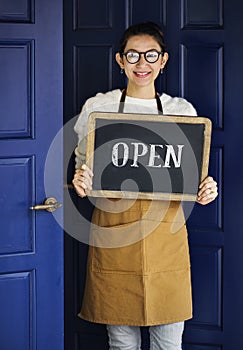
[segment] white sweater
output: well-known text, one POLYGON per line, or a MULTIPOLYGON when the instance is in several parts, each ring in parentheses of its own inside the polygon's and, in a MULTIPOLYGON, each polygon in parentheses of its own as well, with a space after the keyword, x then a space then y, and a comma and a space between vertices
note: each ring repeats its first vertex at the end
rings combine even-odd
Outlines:
MULTIPOLYGON (((75 132, 78 134, 78 145, 75 150, 75 154, 76 168, 78 168, 85 162, 86 146, 86 142, 88 119, 89 114, 93 112, 118 112, 121 95, 121 90, 117 89, 104 93, 99 93, 95 96, 88 99, 85 103, 74 127, 75 132)), ((163 115, 179 115, 196 116, 197 114, 193 106, 185 99, 176 97, 172 97, 164 93, 160 97, 163 109, 163 115)), ((156 99, 143 99, 126 96, 124 109, 124 113, 158 114, 156 99)))

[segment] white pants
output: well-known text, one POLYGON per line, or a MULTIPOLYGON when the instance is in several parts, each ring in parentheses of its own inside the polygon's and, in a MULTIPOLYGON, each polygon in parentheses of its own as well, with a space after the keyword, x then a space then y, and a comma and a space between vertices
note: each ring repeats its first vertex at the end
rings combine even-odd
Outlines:
MULTIPOLYGON (((179 322, 170 324, 153 326, 149 326, 150 340, 150 350, 182 350, 182 337, 184 326, 184 322, 179 322)), ((109 339, 110 350, 141 350, 141 338, 140 327, 132 326, 107 325, 107 328, 109 339)))

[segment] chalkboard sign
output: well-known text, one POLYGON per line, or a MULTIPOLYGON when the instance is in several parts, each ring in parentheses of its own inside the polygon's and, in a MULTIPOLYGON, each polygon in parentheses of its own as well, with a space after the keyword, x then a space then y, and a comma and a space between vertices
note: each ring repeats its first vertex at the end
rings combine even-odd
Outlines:
POLYGON ((94 174, 92 190, 87 192, 88 196, 114 198, 166 199, 175 200, 195 200, 198 190, 199 183, 207 176, 209 159, 211 136, 211 122, 208 118, 180 116, 138 114, 113 113, 94 112, 89 115, 87 142, 86 163, 92 170, 94 174))

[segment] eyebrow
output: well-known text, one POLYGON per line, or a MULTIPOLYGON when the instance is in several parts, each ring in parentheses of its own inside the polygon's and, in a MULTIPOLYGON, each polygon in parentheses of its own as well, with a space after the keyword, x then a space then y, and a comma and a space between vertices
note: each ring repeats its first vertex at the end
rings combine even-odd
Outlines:
POLYGON ((134 51, 139 53, 140 52, 154 51, 152 50, 160 52, 160 50, 155 48, 150 48, 150 49, 143 51, 139 51, 135 49, 125 49, 127 50, 123 52, 134 51))

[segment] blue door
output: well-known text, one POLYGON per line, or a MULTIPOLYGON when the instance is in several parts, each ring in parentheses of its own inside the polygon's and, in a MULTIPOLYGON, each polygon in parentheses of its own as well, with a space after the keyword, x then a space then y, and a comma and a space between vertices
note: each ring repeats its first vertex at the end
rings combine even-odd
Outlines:
MULTIPOLYGON (((75 1, 71 4, 64 0, 65 14, 64 20, 65 46, 64 82, 67 87, 65 94, 65 115, 67 120, 77 114, 85 100, 97 92, 124 86, 124 82, 114 61, 115 45, 126 26, 132 23, 150 20, 160 23, 164 29, 170 58, 164 74, 158 82, 158 90, 174 95, 185 97, 195 105, 199 115, 209 117, 213 123, 213 133, 209 172, 219 183, 219 196, 215 202, 205 207, 196 205, 188 221, 191 255, 194 317, 186 325, 184 336, 184 350, 222 350, 243 349, 243 338, 241 334, 243 327, 242 311, 243 307, 243 240, 241 219, 243 208, 241 196, 243 192, 242 137, 243 126, 242 109, 242 87, 243 75, 242 67, 243 47, 242 42, 243 24, 242 20, 243 2, 238 0, 155 0, 149 3, 144 0, 138 0, 119 2, 112 0, 75 1)), ((85 269, 87 246, 67 236, 66 245, 67 269, 66 298, 67 308, 66 321, 67 327, 66 350, 70 344, 72 349, 104 350, 108 348, 105 328, 101 325, 96 325, 78 319, 77 314, 80 307, 85 280, 85 269)), ((82 208, 87 218, 93 209, 87 199, 82 201, 82 208)), ((143 332, 143 350, 149 350, 147 328, 143 332)), ((79 201, 74 193, 74 200, 79 201)))
MULTIPOLYGON (((45 170, 45 163, 52 140, 62 124, 62 1, 58 0, 1 0, 0 9, 0 207, 0 349, 5 350, 63 350, 63 246, 62 229, 53 217, 52 213, 45 210, 31 210, 30 207, 43 203, 46 197, 55 197, 58 202, 62 203, 63 185, 61 175, 56 178, 51 192, 49 186, 44 184, 44 176, 50 172, 45 170), (45 191, 46 185, 50 190, 45 191)), ((55 163, 57 173, 62 174, 62 162, 55 163)), ((62 151, 61 146, 56 159, 60 162, 62 151)), ((58 216, 62 218, 62 211, 60 207, 58 216)))

